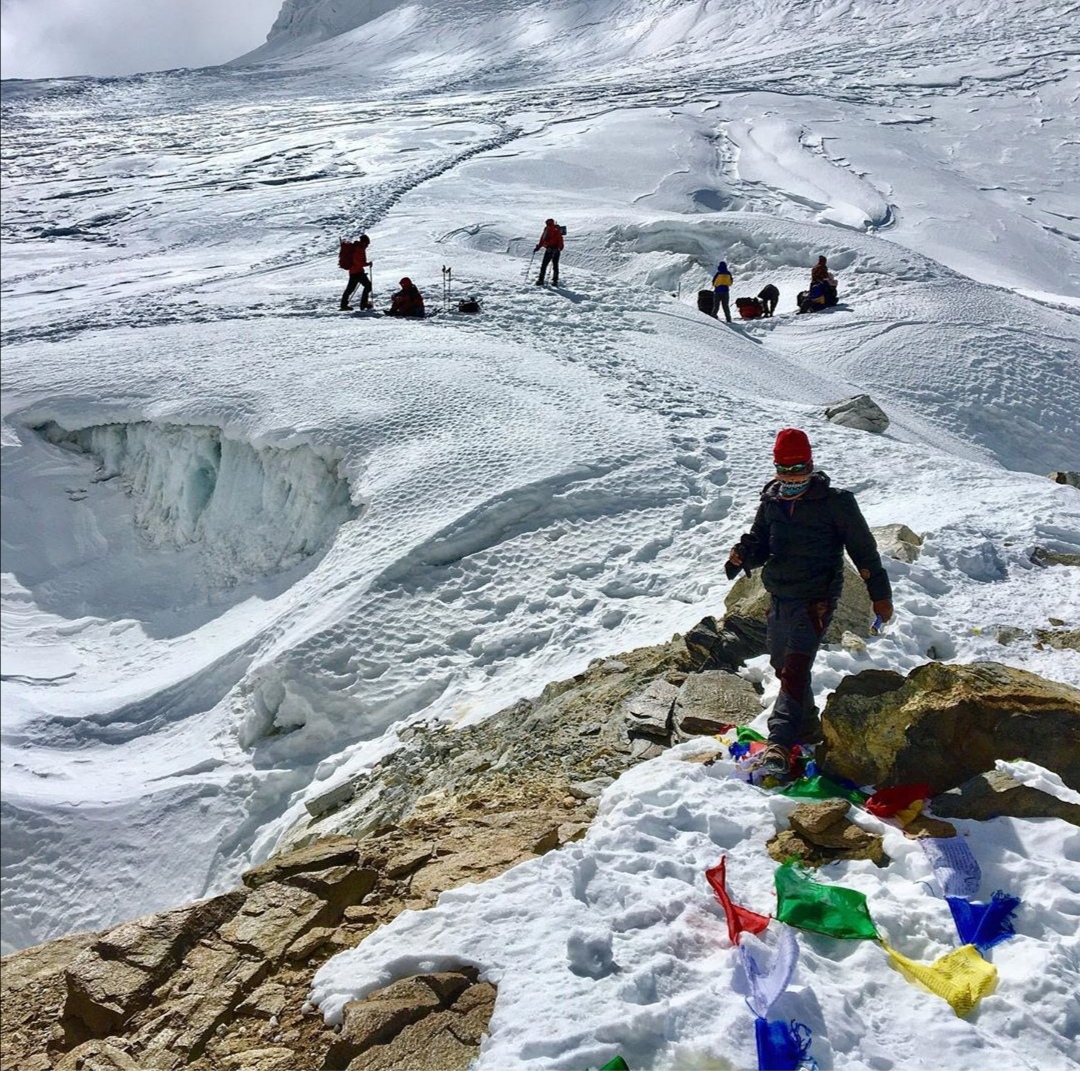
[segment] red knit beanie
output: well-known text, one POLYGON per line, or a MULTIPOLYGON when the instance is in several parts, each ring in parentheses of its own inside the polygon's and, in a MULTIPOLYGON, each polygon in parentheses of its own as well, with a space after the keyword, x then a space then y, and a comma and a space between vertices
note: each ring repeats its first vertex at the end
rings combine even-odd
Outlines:
POLYGON ((774 464, 788 468, 795 466, 805 466, 804 471, 812 471, 813 465, 811 447, 807 436, 801 429, 785 428, 778 433, 774 447, 774 464))

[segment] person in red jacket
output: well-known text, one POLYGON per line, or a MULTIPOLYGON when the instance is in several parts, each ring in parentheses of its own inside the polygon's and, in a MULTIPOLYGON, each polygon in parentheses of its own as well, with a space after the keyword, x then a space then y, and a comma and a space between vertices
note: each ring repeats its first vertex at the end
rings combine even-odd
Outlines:
POLYGON ((366 270, 372 263, 367 257, 367 252, 370 241, 369 235, 362 234, 353 245, 348 284, 342 296, 340 306, 341 310, 346 311, 352 310, 348 301, 359 284, 363 285, 360 305, 360 309, 372 309, 372 303, 370 297, 372 288, 370 278, 366 270))
POLYGON ((563 230, 554 219, 550 218, 545 221, 545 228, 535 248, 534 253, 543 247, 544 251, 539 277, 536 281, 536 285, 544 285, 546 273, 550 263, 552 274, 552 285, 559 286, 559 261, 561 252, 564 246, 563 230))
POLYGON ((425 307, 421 293, 407 276, 400 280, 400 289, 391 297, 391 307, 385 312, 388 316, 411 317, 425 317, 425 307))

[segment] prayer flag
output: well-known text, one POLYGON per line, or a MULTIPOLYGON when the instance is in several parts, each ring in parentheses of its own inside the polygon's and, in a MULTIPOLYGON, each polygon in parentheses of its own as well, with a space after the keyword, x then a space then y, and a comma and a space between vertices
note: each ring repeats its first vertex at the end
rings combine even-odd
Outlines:
POLYGON ((769 916, 761 915, 733 903, 726 889, 726 855, 715 867, 705 870, 706 877, 723 907, 726 915, 729 938, 733 945, 738 945, 741 934, 744 930, 756 934, 768 927, 769 916))
POLYGON ((915 802, 928 799, 933 795, 930 785, 924 783, 894 786, 876 791, 865 803, 866 809, 876 816, 884 818, 891 817, 908 810, 915 802))
POLYGON ((855 890, 819 883, 804 874, 791 863, 785 863, 776 870, 775 883, 778 898, 777 919, 796 927, 834 937, 849 939, 878 939, 878 934, 869 913, 865 895, 855 890))
POLYGON ((971 898, 977 895, 981 880, 981 870, 963 837, 958 836, 946 838, 920 838, 919 842, 929 861, 944 896, 971 898))
POLYGON ((972 1010, 981 998, 991 992, 996 984, 997 969, 981 957, 976 948, 969 944, 951 952, 929 965, 918 963, 902 956, 883 942, 883 946, 894 964, 908 980, 920 985, 948 1002, 958 1016, 964 1016, 972 1010))
POLYGON ((755 1020, 755 1032, 757 1047, 759 1071, 796 1071, 801 1067, 817 1067, 809 1054, 811 1035, 810 1027, 793 1021, 789 1024, 783 1021, 769 1022, 760 1017, 755 1020))
POLYGON ((793 976, 798 957, 798 947, 792 928, 780 925, 773 928, 778 934, 778 945, 769 962, 765 964, 759 961, 752 946, 758 946, 763 952, 764 946, 752 939, 739 945, 738 951, 748 982, 750 994, 745 1000, 757 1018, 766 1018, 774 1003, 787 988, 793 976))
POLYGON ((824 775, 819 774, 812 777, 805 777, 798 779, 783 789, 781 793, 792 797, 822 799, 841 798, 862 805, 865 799, 865 795, 856 790, 843 787, 839 783, 824 775))
POLYGON ((1014 935, 1012 920, 1021 902, 1019 898, 999 890, 993 894, 990 903, 971 902, 963 898, 951 896, 946 897, 957 927, 961 942, 966 945, 972 945, 981 950, 988 949, 1014 935))

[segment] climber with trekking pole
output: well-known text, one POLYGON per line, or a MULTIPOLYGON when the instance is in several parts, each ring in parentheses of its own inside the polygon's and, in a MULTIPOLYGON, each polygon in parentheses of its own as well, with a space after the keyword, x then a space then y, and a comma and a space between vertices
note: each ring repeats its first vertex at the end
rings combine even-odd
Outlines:
POLYGON ((555 219, 549 217, 545 222, 545 227, 534 249, 534 254, 542 248, 544 252, 539 275, 535 282, 539 287, 545 285, 545 277, 550 264, 552 275, 552 286, 559 287, 559 261, 564 245, 564 236, 567 228, 556 223, 555 219))

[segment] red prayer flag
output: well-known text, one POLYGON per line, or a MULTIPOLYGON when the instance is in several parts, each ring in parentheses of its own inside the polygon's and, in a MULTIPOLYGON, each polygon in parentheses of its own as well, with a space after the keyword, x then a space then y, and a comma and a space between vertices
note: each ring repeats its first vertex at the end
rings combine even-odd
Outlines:
POLYGON ((876 816, 883 818, 893 817, 917 801, 929 799, 933 794, 930 784, 918 783, 885 788, 876 792, 865 802, 866 809, 876 816))
POLYGON ((761 915, 733 903, 726 889, 726 857, 722 857, 719 863, 705 872, 708 881, 725 911, 729 938, 733 945, 738 945, 741 934, 744 930, 756 935, 761 932, 768 926, 771 917, 761 915))

